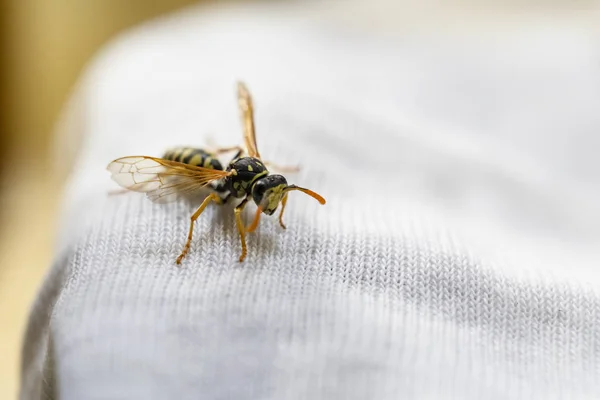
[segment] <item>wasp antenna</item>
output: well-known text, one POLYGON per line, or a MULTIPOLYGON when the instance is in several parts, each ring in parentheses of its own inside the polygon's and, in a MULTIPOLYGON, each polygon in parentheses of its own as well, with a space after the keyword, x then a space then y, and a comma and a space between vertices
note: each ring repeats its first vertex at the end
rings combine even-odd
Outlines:
POLYGON ((326 204, 326 200, 321 196, 317 193, 308 189, 296 186, 297 185, 289 185, 285 188, 285 192, 291 191, 294 190, 298 190, 312 197, 318 201, 322 205, 326 204))

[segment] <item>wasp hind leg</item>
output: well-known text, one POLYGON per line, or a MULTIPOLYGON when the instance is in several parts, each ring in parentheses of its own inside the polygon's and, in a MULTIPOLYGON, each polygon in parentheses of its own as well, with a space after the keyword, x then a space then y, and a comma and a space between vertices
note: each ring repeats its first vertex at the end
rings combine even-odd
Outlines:
POLYGON ((244 260, 247 254, 247 248, 245 238, 245 228, 241 216, 241 214, 249 198, 247 197, 234 209, 235 215, 236 223, 239 235, 240 235, 242 249, 242 253, 239 259, 240 263, 244 260))
POLYGON ((181 253, 178 257, 176 261, 177 264, 181 264, 182 259, 184 258, 189 251, 191 244, 193 234, 193 230, 195 222, 200 215, 205 209, 211 201, 221 205, 222 201, 218 194, 212 193, 205 199, 190 219, 191 220, 189 230, 188 237, 184 247, 181 253))

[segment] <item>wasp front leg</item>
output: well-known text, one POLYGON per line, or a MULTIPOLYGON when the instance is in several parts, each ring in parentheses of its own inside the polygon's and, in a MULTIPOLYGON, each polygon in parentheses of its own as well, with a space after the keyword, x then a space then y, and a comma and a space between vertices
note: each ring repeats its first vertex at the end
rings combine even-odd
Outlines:
POLYGON ((245 238, 245 228, 241 216, 242 211, 247 203, 249 198, 247 197, 234 209, 235 215, 236 223, 239 235, 240 235, 242 249, 242 253, 239 259, 240 263, 244 260, 247 254, 247 248, 245 238))

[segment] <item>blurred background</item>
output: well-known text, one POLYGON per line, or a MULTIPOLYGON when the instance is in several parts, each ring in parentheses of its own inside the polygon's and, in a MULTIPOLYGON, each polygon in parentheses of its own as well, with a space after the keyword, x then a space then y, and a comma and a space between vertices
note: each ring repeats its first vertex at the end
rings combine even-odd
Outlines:
MULTIPOLYGON (((3 0, 0 12, 0 291, 0 399, 16 398, 21 336, 31 302, 52 257, 54 226, 62 182, 52 171, 51 147, 53 130, 61 111, 79 75, 95 52, 113 36, 136 24, 194 3, 208 6, 218 1, 168 0, 3 0)), ((510 1, 490 0, 479 1, 455 0, 398 1, 382 0, 369 1, 349 0, 327 2, 332 12, 343 19, 356 19, 358 14, 368 26, 396 30, 419 23, 427 29, 449 22, 460 27, 469 18, 469 23, 487 21, 490 16, 504 18, 509 15, 544 12, 554 18, 578 18, 588 24, 598 20, 598 6, 594 0, 546 0, 510 1)), ((324 2, 304 1, 311 7, 323 6, 324 2)))
POLYGON ((29 308, 45 271, 51 262, 54 224, 62 181, 52 172, 51 153, 52 134, 61 109, 80 73, 95 52, 113 36, 133 25, 198 1, 186 0, 85 0, 5 0, 0 3, 0 41, 0 269, 0 399, 16 398, 21 337, 29 308))

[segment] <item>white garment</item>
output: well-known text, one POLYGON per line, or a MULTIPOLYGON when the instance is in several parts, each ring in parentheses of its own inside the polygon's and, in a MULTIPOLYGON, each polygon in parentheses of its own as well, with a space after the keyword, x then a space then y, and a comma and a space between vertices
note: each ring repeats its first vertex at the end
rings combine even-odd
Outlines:
POLYGON ((22 398, 40 398, 42 393, 70 399, 600 399, 600 160, 597 156, 600 143, 600 50, 598 38, 578 28, 534 26, 504 35, 478 37, 409 35, 391 40, 315 23, 277 11, 210 13, 194 9, 140 28, 110 45, 89 68, 75 99, 72 117, 83 140, 70 177, 56 259, 33 310, 26 338, 22 398), (209 137, 224 147, 241 143, 241 128, 235 96, 235 81, 245 80, 255 100, 258 144, 264 158, 280 164, 302 165, 301 173, 288 175, 289 182, 314 189, 328 199, 325 207, 300 193, 291 193, 285 217, 288 230, 282 231, 275 218, 264 218, 257 232, 249 235, 247 261, 238 264, 240 248, 231 207, 209 207, 198 220, 191 251, 179 269, 174 262, 183 245, 195 204, 180 202, 157 206, 140 194, 106 197, 115 187, 104 167, 115 157, 144 154, 160 156, 166 148, 179 145, 204 146, 209 137))

